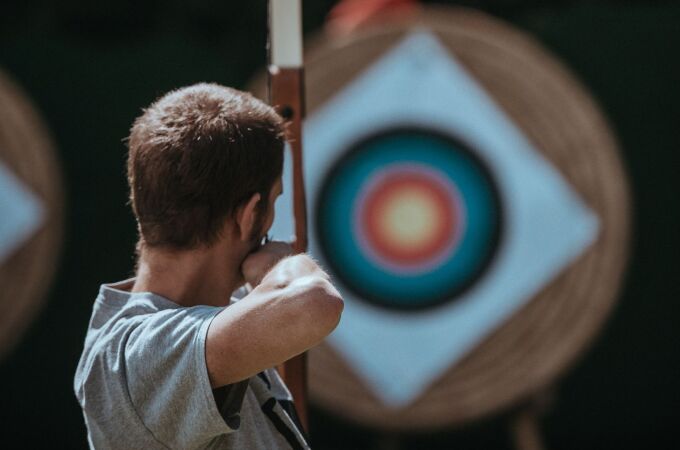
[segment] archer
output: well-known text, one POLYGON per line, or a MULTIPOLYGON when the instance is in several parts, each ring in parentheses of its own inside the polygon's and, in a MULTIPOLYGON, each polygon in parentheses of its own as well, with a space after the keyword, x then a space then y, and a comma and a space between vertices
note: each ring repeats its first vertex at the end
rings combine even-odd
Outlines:
POLYGON ((130 200, 139 228, 136 277, 116 284, 103 284, 95 302, 83 352, 73 385, 84 413, 91 448, 193 448, 301 449, 309 448, 297 420, 291 396, 276 371, 271 368, 316 345, 338 325, 343 306, 342 299, 323 270, 305 254, 292 256, 292 248, 284 242, 261 243, 274 219, 274 203, 280 192, 285 138, 283 121, 272 108, 244 92, 212 84, 199 84, 168 93, 150 106, 134 123, 129 139, 128 173, 130 200), (254 289, 240 300, 232 299, 232 293, 247 283, 254 289))

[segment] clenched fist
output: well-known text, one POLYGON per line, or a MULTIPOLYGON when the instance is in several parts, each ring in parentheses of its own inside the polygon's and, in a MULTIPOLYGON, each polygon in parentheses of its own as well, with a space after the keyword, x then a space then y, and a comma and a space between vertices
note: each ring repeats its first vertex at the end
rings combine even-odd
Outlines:
POLYGON ((272 241, 263 245, 245 258, 241 266, 241 271, 245 281, 250 284, 253 288, 257 286, 272 267, 279 261, 284 258, 293 254, 293 248, 287 243, 279 241, 272 241))

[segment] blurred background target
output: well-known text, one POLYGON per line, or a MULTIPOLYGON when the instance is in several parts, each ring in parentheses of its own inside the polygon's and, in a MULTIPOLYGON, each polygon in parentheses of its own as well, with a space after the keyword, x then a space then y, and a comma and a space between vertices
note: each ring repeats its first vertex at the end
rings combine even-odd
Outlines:
POLYGON ((322 250, 334 272, 348 288, 356 292, 361 299, 380 306, 411 310, 430 307, 454 299, 484 273, 498 244, 501 219, 500 199, 488 168, 460 141, 435 130, 405 126, 387 130, 365 138, 353 145, 331 168, 320 191, 316 213, 317 232, 322 250))
POLYGON ((0 70, 0 287, 0 359, 9 354, 20 341, 45 302, 45 297, 56 269, 62 237, 63 194, 61 169, 58 160, 57 153, 46 124, 31 99, 21 86, 2 70, 0 70))

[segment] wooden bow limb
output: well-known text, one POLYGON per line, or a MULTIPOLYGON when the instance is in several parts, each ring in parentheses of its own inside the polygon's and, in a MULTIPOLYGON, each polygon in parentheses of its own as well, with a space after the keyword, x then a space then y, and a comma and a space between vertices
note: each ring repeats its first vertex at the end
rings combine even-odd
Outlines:
MULTIPOLYGON (((296 253, 306 252, 307 248, 306 200, 303 174, 302 129, 302 121, 304 117, 304 73, 302 59, 301 0, 270 0, 269 7, 269 96, 270 103, 287 122, 287 136, 291 151, 293 179, 293 204, 295 224, 295 236, 294 249, 296 253)), ((280 365, 279 370, 295 401, 296 409, 303 427, 308 431, 307 390, 307 362, 306 352, 280 365)))

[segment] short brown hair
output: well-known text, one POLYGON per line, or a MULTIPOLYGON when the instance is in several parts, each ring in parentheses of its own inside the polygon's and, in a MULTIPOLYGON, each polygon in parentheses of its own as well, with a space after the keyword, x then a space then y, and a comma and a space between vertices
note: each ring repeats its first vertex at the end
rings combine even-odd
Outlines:
POLYGON ((215 84, 202 83, 170 92, 156 101, 135 120, 129 137, 128 176, 132 209, 137 219, 141 245, 185 249, 211 245, 215 242, 227 218, 234 213, 236 208, 256 193, 260 193, 265 204, 272 186, 282 172, 285 137, 283 121, 274 109, 247 93, 215 84))

